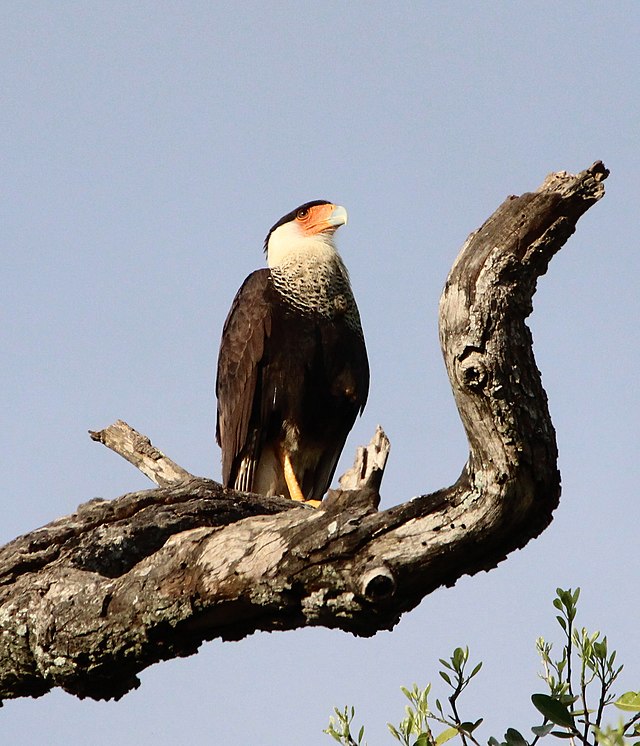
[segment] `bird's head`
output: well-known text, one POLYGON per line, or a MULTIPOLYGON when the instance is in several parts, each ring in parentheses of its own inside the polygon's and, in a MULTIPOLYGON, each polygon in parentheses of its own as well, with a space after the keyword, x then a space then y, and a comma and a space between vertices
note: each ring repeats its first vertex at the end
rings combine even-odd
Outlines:
POLYGON ((305 203, 281 218, 271 229, 266 237, 264 246, 269 267, 273 268, 279 266, 293 255, 308 252, 335 250, 332 237, 338 227, 347 223, 347 213, 344 207, 322 200, 317 200, 305 203))

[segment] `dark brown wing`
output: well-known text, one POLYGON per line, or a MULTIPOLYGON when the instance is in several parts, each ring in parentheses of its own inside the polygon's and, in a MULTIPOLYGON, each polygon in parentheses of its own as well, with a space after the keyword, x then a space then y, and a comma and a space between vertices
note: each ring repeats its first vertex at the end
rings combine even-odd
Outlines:
POLYGON ((249 425, 256 394, 259 365, 265 351, 265 342, 271 331, 271 305, 267 299, 266 292, 269 279, 269 269, 262 269, 254 272, 248 276, 236 295, 224 325, 219 354, 216 384, 217 404, 217 416, 216 439, 222 450, 222 469, 223 483, 228 487, 234 478, 233 471, 234 462, 247 444, 249 425))
POLYGON ((332 416, 323 423, 323 413, 319 410, 315 416, 326 434, 325 447, 314 470, 305 475, 305 482, 303 490, 309 499, 322 499, 332 480, 347 437, 353 426, 357 415, 363 412, 368 396, 369 384, 369 368, 366 347, 363 336, 342 323, 325 323, 320 328, 326 375, 333 405, 324 409, 332 416))

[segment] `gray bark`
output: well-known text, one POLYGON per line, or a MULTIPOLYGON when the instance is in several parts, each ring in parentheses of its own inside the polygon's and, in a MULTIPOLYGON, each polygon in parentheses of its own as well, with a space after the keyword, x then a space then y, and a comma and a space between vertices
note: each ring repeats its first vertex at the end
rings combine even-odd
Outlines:
MULTIPOLYGON (((321 625, 367 636, 394 626, 402 614, 416 606, 425 595, 466 575, 489 569, 536 536, 550 523, 561 493, 555 438, 525 319, 531 311, 537 279, 573 231, 580 216, 603 195, 607 171, 600 162, 579 174, 553 173, 536 192, 508 198, 477 232, 468 237, 449 275, 440 303, 440 335, 447 371, 469 442, 470 456, 456 484, 378 512, 378 490, 387 449, 381 436, 362 452, 350 476, 316 510, 287 500, 237 493, 209 480, 192 477, 133 431, 121 428, 131 448, 114 447, 163 486, 108 501, 92 500, 76 511, 0 548, 0 697, 38 696, 57 686, 80 697, 117 698, 138 685, 137 673, 158 660, 193 654, 204 639, 237 640, 255 631, 321 625)), ((91 436, 113 447, 114 433, 123 423, 91 436)))

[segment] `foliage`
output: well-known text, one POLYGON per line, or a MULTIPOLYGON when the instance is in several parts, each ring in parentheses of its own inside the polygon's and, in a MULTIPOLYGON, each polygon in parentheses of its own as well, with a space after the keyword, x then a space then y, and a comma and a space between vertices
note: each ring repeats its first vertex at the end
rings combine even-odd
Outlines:
MULTIPOLYGON (((514 728, 507 728, 502 740, 491 737, 488 741, 489 746, 535 746, 540 739, 549 736, 569 740, 572 746, 629 746, 640 746, 640 692, 628 692, 616 699, 611 688, 624 666, 616 664, 616 651, 609 652, 607 637, 601 637, 600 632, 589 633, 585 628, 577 629, 574 625, 580 591, 557 589, 553 604, 558 613, 556 618, 564 637, 560 658, 552 658, 552 644, 539 637, 535 644, 543 666, 541 677, 548 687, 548 693, 538 693, 531 696, 533 705, 543 717, 542 723, 531 728, 533 737, 529 740, 514 728), (626 714, 617 725, 603 725, 603 713, 613 706, 626 714)), ((481 746, 475 734, 483 719, 465 720, 459 715, 459 697, 472 679, 479 673, 482 663, 477 663, 468 674, 469 649, 458 647, 448 660, 440 659, 439 675, 451 690, 444 704, 436 698, 433 709, 429 703, 431 683, 421 690, 415 683, 411 689, 401 688, 409 703, 405 708, 405 718, 396 726, 388 723, 389 731, 402 746, 439 746, 459 736, 463 746, 481 746)), ((344 746, 365 746, 363 725, 355 737, 350 731, 356 710, 345 706, 344 710, 335 709, 325 732, 344 746)))
POLYGON ((337 741, 345 746, 360 746, 363 744, 362 739, 364 735, 364 726, 361 726, 356 740, 351 733, 350 726, 355 714, 355 709, 346 707, 341 710, 334 708, 336 719, 331 715, 329 726, 324 732, 332 736, 337 741))

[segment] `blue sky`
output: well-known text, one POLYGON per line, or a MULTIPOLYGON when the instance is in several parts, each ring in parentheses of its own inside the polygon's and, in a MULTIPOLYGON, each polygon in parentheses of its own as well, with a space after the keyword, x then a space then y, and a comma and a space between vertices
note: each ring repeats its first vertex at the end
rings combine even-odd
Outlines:
POLYGON ((247 273, 263 264, 262 241, 276 219, 307 199, 325 198, 347 206, 350 220, 337 236, 359 302, 373 374, 369 403, 346 446, 343 469, 380 422, 393 441, 383 488, 383 508, 454 482, 466 459, 466 442, 451 396, 437 341, 437 303, 446 275, 463 241, 508 195, 536 188, 551 170, 579 171, 601 158, 611 170, 606 197, 586 215, 539 285, 530 322, 558 439, 564 496, 547 532, 495 569, 431 594, 392 631, 366 641, 323 628, 253 636, 235 644, 207 643, 191 658, 159 664, 141 674, 142 687, 117 703, 81 702, 58 690, 38 700, 8 701, 0 714, 0 739, 27 744, 230 744, 249 740, 268 746, 317 746, 333 742, 322 733, 334 705, 354 704, 371 746, 390 742, 384 722, 402 718, 400 686, 437 680, 436 661, 464 643, 485 663, 479 683, 466 694, 468 718, 486 716, 484 738, 538 723, 528 697, 540 687, 534 641, 540 635, 557 640, 551 603, 556 586, 582 586, 581 624, 605 631, 626 667, 618 691, 640 688, 638 581, 638 246, 640 7, 636 2, 386 3, 24 2, 0 6, 2 192, 0 230, 3 286, 0 307, 3 484, 0 537, 3 542, 65 514, 95 495, 109 498, 150 485, 141 474, 86 436, 121 416, 191 472, 219 478, 213 385, 220 330, 233 296, 247 273))

